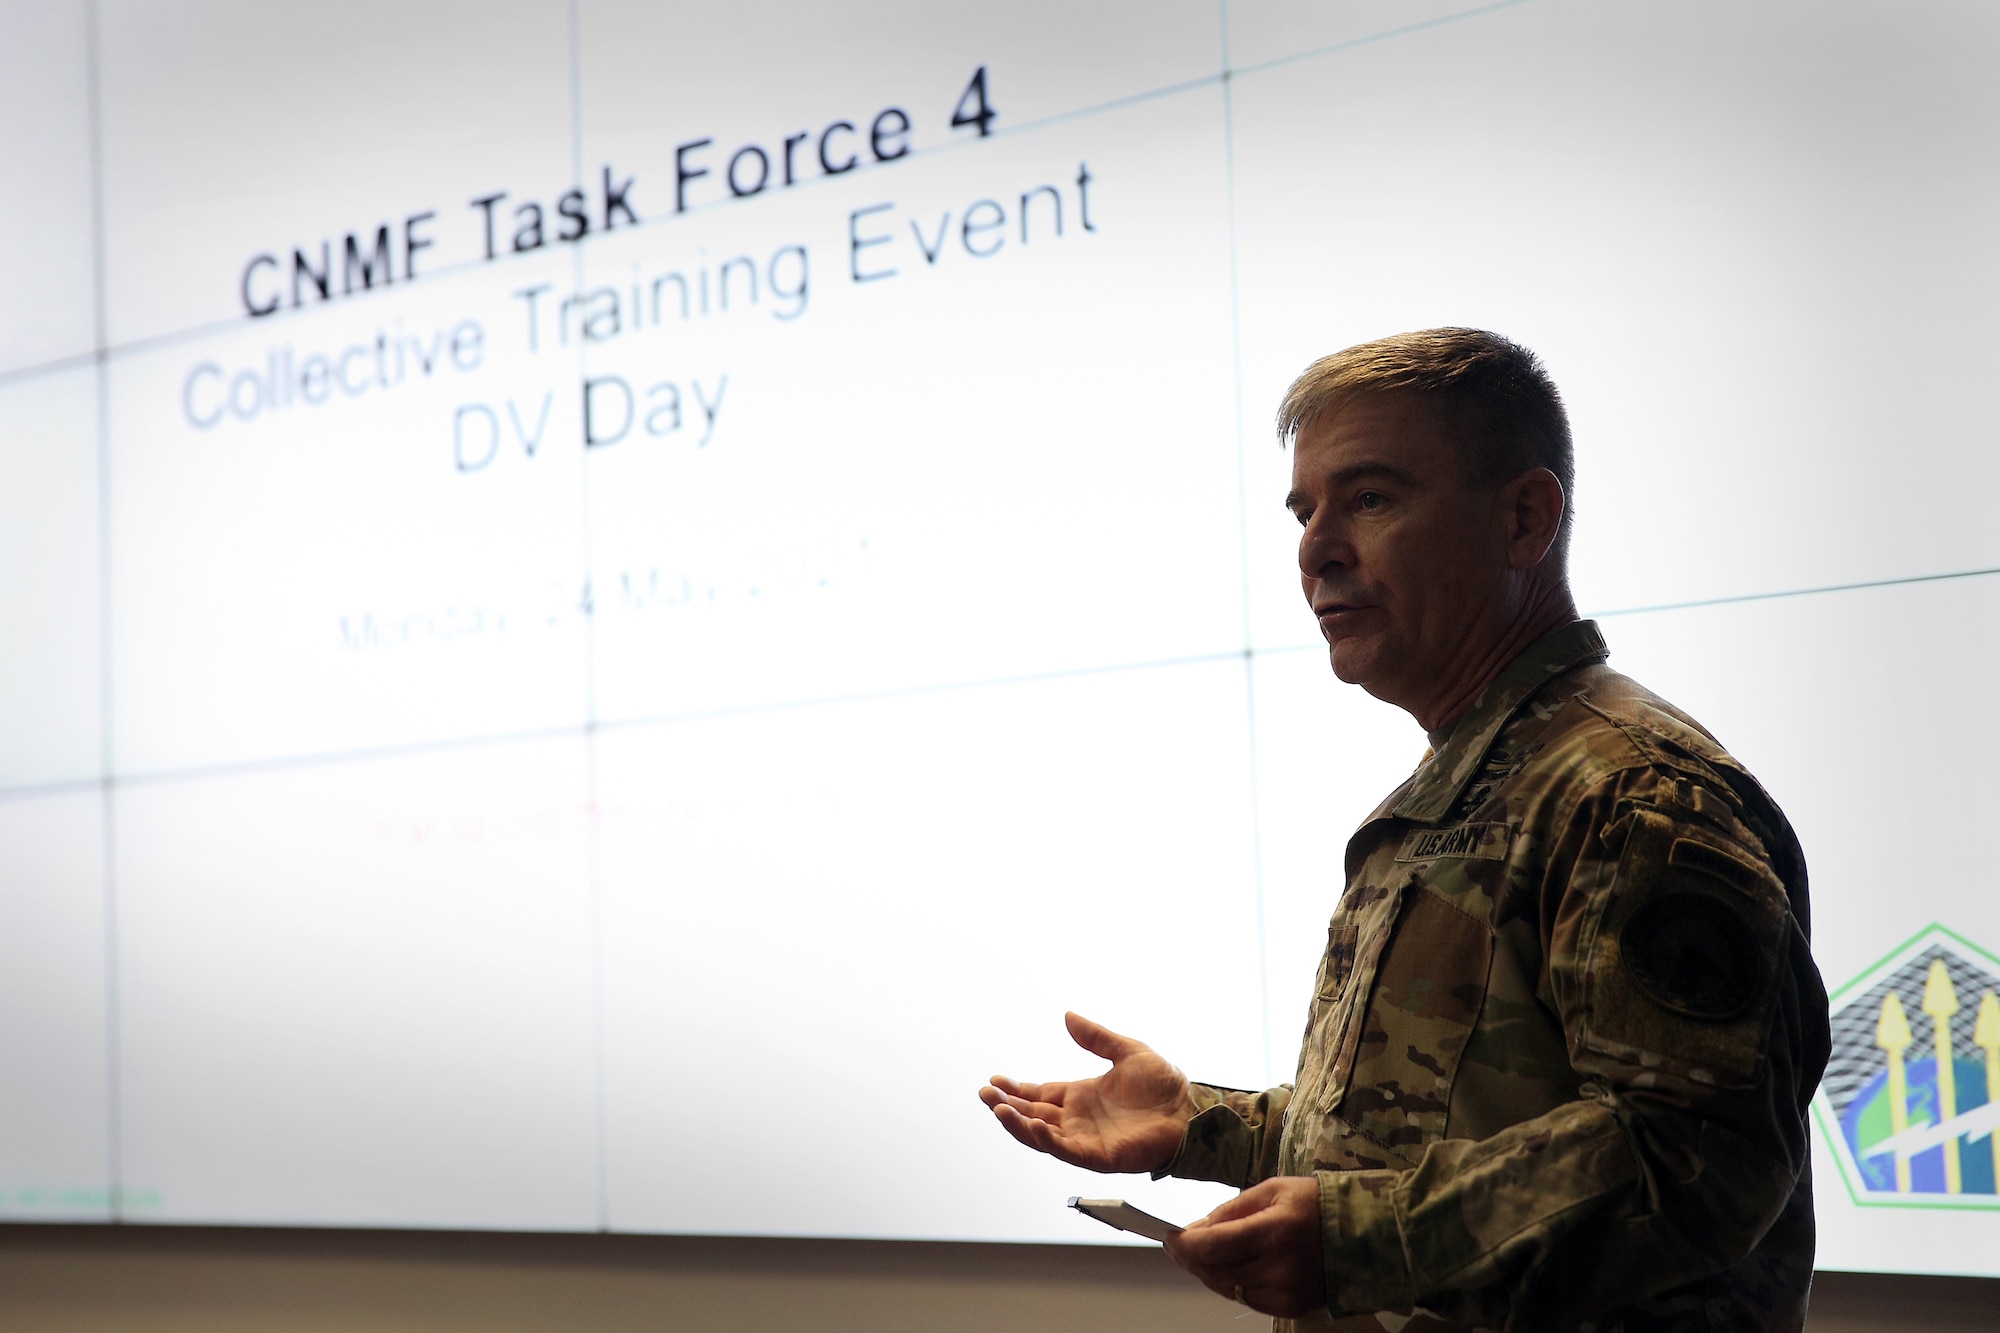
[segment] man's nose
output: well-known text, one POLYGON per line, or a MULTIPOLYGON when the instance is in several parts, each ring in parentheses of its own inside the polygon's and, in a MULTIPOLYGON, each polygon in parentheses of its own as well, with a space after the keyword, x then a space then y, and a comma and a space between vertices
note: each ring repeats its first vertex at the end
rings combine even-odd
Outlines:
POLYGON ((1303 576, 1309 579, 1320 578, 1349 569, 1353 563, 1353 551, 1342 535, 1330 524, 1322 524, 1316 519, 1302 531, 1299 548, 1299 565, 1303 576))

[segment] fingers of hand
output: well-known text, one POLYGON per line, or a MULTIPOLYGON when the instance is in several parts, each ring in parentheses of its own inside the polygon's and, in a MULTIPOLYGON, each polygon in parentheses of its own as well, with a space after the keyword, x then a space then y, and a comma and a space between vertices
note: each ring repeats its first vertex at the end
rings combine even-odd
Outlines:
POLYGON ((1312 1211, 1317 1211, 1318 1189, 1315 1177, 1270 1177, 1242 1191, 1218 1206, 1194 1225, 1198 1226, 1249 1218, 1268 1211, 1295 1212, 1309 1205, 1312 1211))
POLYGON ((1183 1231, 1169 1247, 1177 1261, 1212 1290, 1268 1315, 1293 1316, 1322 1305, 1324 1298, 1317 1182, 1309 1178, 1274 1178, 1248 1190, 1183 1231))
POLYGON ((1218 1265, 1198 1259, 1187 1243, 1189 1233, 1185 1232, 1166 1242, 1166 1249, 1175 1262, 1217 1294, 1232 1300, 1240 1299, 1237 1294, 1243 1288, 1245 1276, 1253 1276, 1254 1265, 1218 1265))
POLYGON ((994 1075, 989 1081, 989 1085, 1009 1095, 1061 1105, 1064 1099, 1064 1093, 1070 1084, 1059 1082, 1042 1084, 1021 1082, 1004 1075, 994 1075))
POLYGON ((1186 1256, 1190 1270, 1232 1266, 1252 1260, 1262 1253, 1268 1243, 1268 1227, 1260 1224, 1261 1220, 1256 1217, 1219 1222, 1205 1220, 1186 1229, 1177 1239, 1180 1252, 1186 1256))
POLYGON ((1077 1147, 1064 1138, 1059 1128, 1044 1120, 1025 1115, 1010 1106, 1003 1104, 995 1108, 995 1117, 1017 1141, 1069 1164, 1099 1170, 1104 1169, 1105 1163, 1088 1153, 1079 1151, 1077 1147))
POLYGON ((1048 1101, 1033 1101, 1001 1091, 988 1083, 980 1092, 980 1100, 996 1111, 1002 1107, 1009 1107, 1036 1121, 1062 1121, 1062 1107, 1048 1101))
POLYGON ((1318 1185, 1312 1177, 1268 1179, 1234 1197, 1188 1227, 1175 1241, 1192 1265, 1231 1267, 1301 1244, 1318 1244, 1318 1185))
POLYGON ((1003 1102, 993 1107, 995 1117, 1004 1129, 1021 1142, 1042 1151, 1048 1151, 1048 1143, 1053 1134, 1052 1127, 1045 1121, 1022 1112, 1009 1104, 1003 1102))
POLYGON ((1306 1296, 1304 1292, 1309 1283, 1300 1275, 1289 1270, 1281 1260, 1269 1253, 1259 1253, 1241 1262, 1205 1263, 1194 1259, 1183 1249, 1174 1255, 1176 1262, 1215 1293, 1265 1314, 1296 1315, 1312 1308, 1318 1298, 1306 1296))
POLYGON ((1283 1198, 1282 1192, 1274 1187, 1281 1183, 1275 1179, 1262 1182, 1222 1203, 1205 1216, 1190 1224, 1182 1236, 1191 1247, 1190 1252, 1205 1262, 1221 1262, 1248 1238, 1252 1244, 1278 1219, 1264 1216, 1283 1198))

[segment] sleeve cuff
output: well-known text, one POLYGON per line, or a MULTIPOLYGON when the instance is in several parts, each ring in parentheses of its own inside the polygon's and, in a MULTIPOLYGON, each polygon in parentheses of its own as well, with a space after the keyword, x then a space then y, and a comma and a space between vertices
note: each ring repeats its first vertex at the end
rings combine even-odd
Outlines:
POLYGON ((1166 1176, 1218 1182, 1243 1187, 1248 1183, 1256 1155, 1257 1137, 1251 1126, 1212 1089, 1195 1084, 1194 1093, 1197 1104, 1203 1107, 1189 1122, 1180 1148, 1166 1166, 1152 1173, 1155 1180, 1166 1176))
POLYGON ((1408 1315, 1415 1305, 1414 1281, 1393 1198, 1403 1173, 1386 1169, 1316 1173, 1319 1187, 1326 1289, 1329 1313, 1336 1317, 1384 1311, 1408 1315))

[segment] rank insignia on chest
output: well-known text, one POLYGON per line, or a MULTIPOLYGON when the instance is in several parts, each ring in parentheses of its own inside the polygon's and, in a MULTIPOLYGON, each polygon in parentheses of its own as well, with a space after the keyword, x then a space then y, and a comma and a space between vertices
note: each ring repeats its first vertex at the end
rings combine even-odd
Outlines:
POLYGON ((1512 830, 1507 824, 1494 822, 1456 825, 1448 828, 1415 830, 1406 836, 1396 857, 1397 862, 1410 862, 1449 858, 1505 860, 1510 846, 1512 830))
POLYGON ((1996 1181, 1996 1140, 2000 1140, 2000 958, 1945 928, 1934 924, 1832 995, 1832 1056, 1814 1104, 1815 1118, 1837 1161, 1849 1193, 1857 1204, 1944 1208, 2000 1208, 2000 1187, 1996 1181))

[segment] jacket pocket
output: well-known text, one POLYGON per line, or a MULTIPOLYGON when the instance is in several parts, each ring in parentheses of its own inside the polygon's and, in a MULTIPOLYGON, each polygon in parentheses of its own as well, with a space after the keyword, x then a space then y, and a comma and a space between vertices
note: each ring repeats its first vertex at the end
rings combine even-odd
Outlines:
POLYGON ((1402 887, 1358 885, 1343 903, 1330 926, 1328 952, 1322 964, 1319 989, 1302 1054, 1295 1102, 1325 1115, 1337 1107, 1346 1092, 1360 1044, 1364 1015, 1380 962, 1392 934, 1404 892, 1402 887))
POLYGON ((1375 971, 1371 992, 1357 1016, 1353 1060, 1344 1071, 1348 1087, 1337 1108, 1341 1121, 1414 1162, 1425 1146, 1446 1136, 1453 1089, 1486 1000, 1495 945, 1493 932, 1485 921, 1461 911, 1449 898, 1414 884, 1406 892, 1375 971))

